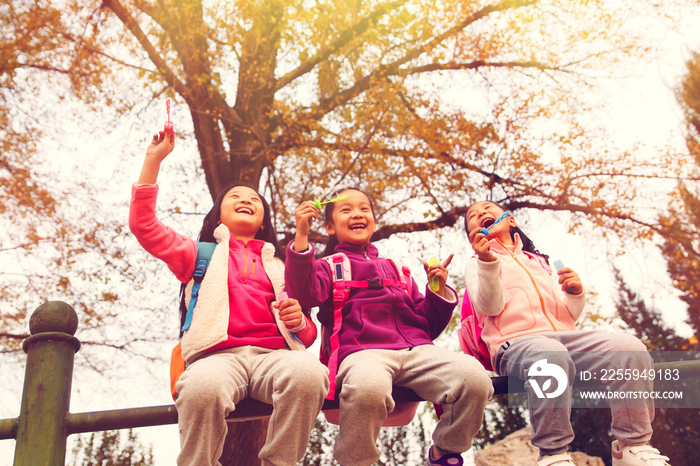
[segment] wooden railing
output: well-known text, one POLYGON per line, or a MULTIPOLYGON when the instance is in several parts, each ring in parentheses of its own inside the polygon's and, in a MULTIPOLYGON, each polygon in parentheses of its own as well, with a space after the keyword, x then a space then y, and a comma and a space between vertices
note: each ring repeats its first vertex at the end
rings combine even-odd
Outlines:
MULTIPOLYGON (((70 434, 173 424, 177 424, 177 412, 174 405, 168 405, 79 413, 69 413, 74 356, 80 348, 80 342, 74 335, 78 326, 77 314, 71 306, 63 302, 55 301, 41 305, 31 316, 29 325, 31 335, 23 343, 23 348, 27 355, 25 377, 19 418, 0 419, 0 439, 16 439, 14 466, 64 466, 67 438, 70 434)), ((272 405, 251 399, 245 399, 238 403, 235 410, 226 418, 230 423, 263 418, 272 414, 272 405)), ((524 391, 524 382, 503 377, 493 377, 494 392, 498 395, 524 391)), ((683 367, 685 376, 700 377, 700 361, 686 361, 672 363, 656 364, 655 369, 683 367)), ((394 387, 393 396, 396 402, 425 401, 410 390, 402 387, 394 387)), ((323 410, 338 408, 338 401, 325 401, 323 410)))

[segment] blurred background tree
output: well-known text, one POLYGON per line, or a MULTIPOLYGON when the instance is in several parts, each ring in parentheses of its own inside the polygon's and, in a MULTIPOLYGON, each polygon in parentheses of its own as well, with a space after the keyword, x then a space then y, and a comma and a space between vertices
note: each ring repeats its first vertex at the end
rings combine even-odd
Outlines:
POLYGON ((96 432, 89 435, 79 435, 73 450, 73 461, 71 466, 154 466, 152 448, 145 448, 138 440, 138 436, 130 428, 125 434, 125 441, 119 431, 108 431, 96 432))
MULTIPOLYGON (((624 282, 620 273, 616 271, 618 290, 618 311, 621 317, 638 338, 642 340, 651 351, 696 351, 700 349, 695 338, 687 339, 679 336, 662 321, 659 311, 650 307, 624 282)), ((656 416, 652 425, 654 430, 653 445, 669 457, 672 465, 691 466, 697 463, 697 453, 700 448, 700 430, 694 421, 700 414, 700 409, 694 408, 671 409, 665 408, 656 408, 656 416)), ((698 394, 698 380, 689 380, 698 394)), ((692 396, 691 390, 684 390, 684 396, 692 396)), ((613 440, 606 431, 607 445, 613 440)), ((698 312, 697 308, 689 309, 689 315, 698 312)), ((606 466, 612 463, 606 454, 606 466)), ((673 267, 672 261, 669 261, 669 273, 673 267)), ((608 411, 599 409, 594 411, 608 411)))

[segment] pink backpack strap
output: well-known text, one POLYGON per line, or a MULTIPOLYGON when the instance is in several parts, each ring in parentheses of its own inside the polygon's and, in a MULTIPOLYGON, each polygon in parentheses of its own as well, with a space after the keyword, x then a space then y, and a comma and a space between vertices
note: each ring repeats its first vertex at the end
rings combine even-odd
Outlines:
POLYGON ((334 400, 336 388, 336 377, 338 366, 339 340, 339 333, 342 326, 342 310, 345 302, 349 296, 352 284, 350 263, 348 257, 343 253, 337 253, 324 258, 330 266, 333 284, 332 294, 334 311, 333 316, 333 328, 328 343, 330 347, 325 351, 328 356, 327 365, 329 369, 329 379, 330 385, 327 399, 334 400))
MULTIPOLYGON (((329 379, 330 385, 327 399, 334 400, 336 389, 336 376, 338 367, 339 335, 342 324, 342 310, 352 288, 371 288, 376 285, 381 286, 399 286, 409 293, 412 288, 410 269, 391 260, 388 261, 397 269, 400 280, 386 279, 378 279, 359 281, 352 281, 350 262, 344 253, 340 252, 324 258, 330 266, 333 284, 333 301, 334 309, 333 330, 329 340, 330 351, 324 351, 322 342, 322 362, 326 363, 323 356, 328 356, 326 365, 329 369, 329 379)), ((406 403, 397 403, 393 412, 388 415, 383 427, 408 425, 414 419, 419 403, 417 402, 410 402, 406 403)), ((339 409, 324 411, 327 421, 334 424, 339 424, 339 409)))
POLYGON ((491 365, 489 348, 482 339, 481 336, 483 329, 483 322, 484 316, 479 314, 474 308, 467 289, 465 287, 461 310, 461 327, 458 332, 459 343, 462 349, 465 353, 473 356, 483 365, 486 370, 493 371, 493 367, 491 365))
POLYGON ((338 366, 339 340, 339 333, 342 326, 342 311, 352 288, 367 288, 393 286, 399 286, 409 294, 412 286, 410 269, 391 260, 388 261, 397 269, 400 280, 378 278, 370 280, 356 281, 352 280, 350 261, 344 253, 340 252, 323 258, 330 265, 333 285, 332 293, 334 310, 333 319, 333 329, 326 344, 323 337, 321 344, 321 360, 329 369, 329 379, 330 385, 327 399, 334 400, 336 388, 336 377, 338 366))
POLYGON ((537 254, 532 253, 527 251, 521 251, 530 258, 536 260, 539 264, 547 273, 551 275, 552 273, 552 269, 548 263, 545 258, 537 254))
POLYGON ((395 268, 399 277, 399 281, 398 283, 394 280, 385 280, 383 281, 389 285, 397 285, 403 288, 406 292, 410 294, 412 290, 412 279, 411 275, 410 268, 400 262, 391 259, 387 259, 395 268))

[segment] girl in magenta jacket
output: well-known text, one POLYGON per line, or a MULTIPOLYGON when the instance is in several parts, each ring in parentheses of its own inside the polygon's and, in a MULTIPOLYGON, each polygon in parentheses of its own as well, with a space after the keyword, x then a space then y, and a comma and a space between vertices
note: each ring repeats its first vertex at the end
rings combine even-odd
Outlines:
MULTIPOLYGON (((176 384, 181 449, 177 465, 218 465, 227 431, 226 417, 243 398, 250 397, 274 405, 266 441, 259 454, 263 465, 295 465, 304 456, 310 432, 328 391, 327 370, 298 340, 308 347, 316 338, 316 327, 295 299, 285 299, 284 264, 280 258, 268 204, 253 188, 242 183, 233 183, 220 192, 211 210, 205 217, 199 240, 217 243, 201 286, 190 324, 182 336, 182 355, 189 365, 176 384)), ((129 221, 130 228, 142 246, 151 254, 164 261, 182 284, 182 312, 189 303, 198 242, 179 234, 156 219, 157 177, 161 163, 174 147, 174 133, 155 135, 148 148, 139 180, 133 187, 129 221)))
MULTIPOLYGON (((554 273, 532 243, 520 230, 514 217, 508 216, 496 223, 505 212, 498 204, 485 200, 470 206, 465 217, 465 226, 476 255, 468 261, 465 274, 468 296, 483 325, 482 339, 489 348, 493 368, 500 375, 512 375, 526 381, 533 443, 540 451, 539 466, 574 466, 568 451, 574 436, 570 420, 573 380, 578 370, 598 371, 617 369, 652 370, 653 364, 644 344, 632 335, 627 334, 576 330, 575 322, 582 312, 585 302, 584 288, 578 275, 572 269, 565 267, 554 273), (545 381, 530 380, 538 368, 557 365, 567 379, 553 392, 544 393, 545 381), (488 235, 483 233, 482 228, 488 228, 488 235)), ((653 401, 644 399, 632 406, 625 401, 612 400, 612 433, 616 438, 612 446, 612 465, 617 466, 666 466, 669 459, 647 444, 652 437, 653 401)), ((617 381, 610 387, 616 390, 648 392, 652 390, 651 380, 641 379, 617 381)))
MULTIPOLYGON (((342 309, 342 320, 338 336, 338 366, 337 374, 329 375, 340 389, 340 430, 334 448, 334 456, 342 466, 371 465, 381 456, 375 442, 380 428, 395 405, 391 396, 392 385, 409 387, 426 400, 442 404, 444 411, 433 434, 433 445, 429 452, 428 465, 462 465, 460 453, 470 448, 473 435, 480 429, 485 403, 492 393, 493 387, 485 371, 474 358, 434 346, 432 342, 448 324, 457 301, 455 291, 446 285, 448 259, 443 265, 425 266, 428 277, 439 279, 439 288, 435 293, 426 287, 426 297, 422 295, 414 281, 409 290, 399 286, 401 278, 395 265, 378 255, 377 248, 369 242, 377 226, 369 195, 357 189, 347 189, 337 194, 343 199, 326 205, 325 228, 331 238, 326 252, 344 252, 350 263, 353 282, 374 283, 372 287, 351 289, 342 309)), ((303 307, 320 306, 318 318, 331 333, 334 329, 333 282, 328 261, 315 259, 313 246, 308 243, 309 222, 319 215, 316 205, 306 202, 295 210, 297 229, 295 239, 287 248, 286 277, 290 295, 298 298, 303 307)))

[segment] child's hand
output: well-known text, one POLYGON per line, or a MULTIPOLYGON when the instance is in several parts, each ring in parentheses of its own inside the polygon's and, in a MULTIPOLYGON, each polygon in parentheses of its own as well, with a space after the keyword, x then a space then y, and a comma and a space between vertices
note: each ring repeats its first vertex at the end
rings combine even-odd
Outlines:
POLYGON ((583 287, 582 283, 578 274, 568 267, 564 267, 557 272, 559 276, 558 283, 562 285, 561 290, 569 294, 576 295, 583 293, 583 287))
POLYGON ((174 132, 162 132, 154 134, 154 135, 150 145, 148 147, 146 153, 146 158, 150 157, 160 162, 163 160, 173 151, 175 142, 175 136, 174 132))
POLYGON ((300 232, 307 237, 310 230, 310 227, 314 220, 318 218, 319 212, 313 202, 303 202, 295 211, 295 216, 297 232, 300 232))
POLYGON ((280 319, 288 329, 293 329, 301 325, 304 318, 302 309, 297 300, 289 298, 279 303, 275 303, 274 306, 279 309, 279 313, 280 319))
POLYGON ((482 233, 479 228, 474 228, 472 232, 469 235, 469 239, 472 246, 481 261, 488 262, 492 262, 496 261, 496 257, 490 252, 490 244, 487 236, 482 233))
POLYGON ((450 264, 454 254, 452 254, 441 264, 430 266, 428 262, 423 262, 424 268, 427 274, 429 280, 433 278, 437 278, 439 282, 439 287, 437 292, 434 292, 438 295, 444 298, 444 292, 448 275, 447 266, 450 264))
POLYGON ((319 212, 313 202, 304 202, 299 205, 295 211, 296 229, 295 239, 293 247, 294 251, 305 251, 308 247, 308 236, 313 220, 318 218, 319 212))
POLYGON ((175 136, 174 132, 161 132, 155 134, 151 142, 146 151, 146 155, 137 184, 156 184, 161 162, 173 151, 175 142, 175 136))

